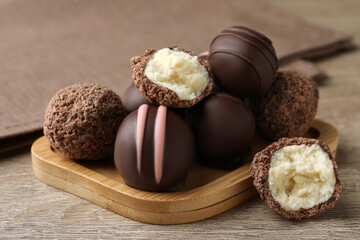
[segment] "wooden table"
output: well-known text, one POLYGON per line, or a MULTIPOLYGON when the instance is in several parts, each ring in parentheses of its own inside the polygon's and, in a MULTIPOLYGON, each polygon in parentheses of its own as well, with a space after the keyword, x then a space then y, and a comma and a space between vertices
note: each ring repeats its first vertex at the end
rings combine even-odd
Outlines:
MULTIPOLYGON (((360 238, 360 51, 352 51, 317 60, 317 65, 325 70, 329 74, 330 78, 320 84, 320 103, 317 117, 325 120, 336 126, 340 132, 340 142, 337 154, 340 175, 343 187, 341 197, 334 209, 330 210, 311 219, 299 221, 285 219, 269 208, 259 197, 255 197, 243 204, 227 212, 203 221, 189 224, 166 226, 149 225, 133 221, 113 213, 75 196, 49 186, 36 179, 32 172, 29 148, 9 154, 1 156, 0 163, 0 239, 39 238, 46 239, 53 238, 76 239, 140 239, 226 239, 239 238, 286 239, 294 238, 313 239, 353 239, 360 238)), ((274 4, 305 19, 310 22, 327 27, 353 35, 355 44, 360 45, 360 2, 356 0, 350 1, 324 1, 301 0, 297 1, 273 0, 274 4)))

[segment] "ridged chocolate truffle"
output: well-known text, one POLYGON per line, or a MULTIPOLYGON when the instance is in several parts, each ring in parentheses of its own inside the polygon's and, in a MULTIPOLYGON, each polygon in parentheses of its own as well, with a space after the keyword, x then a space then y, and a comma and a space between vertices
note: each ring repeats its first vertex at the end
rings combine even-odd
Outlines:
POLYGON ((287 218, 296 218, 294 219, 308 218, 333 207, 338 199, 341 191, 341 184, 338 175, 336 163, 332 155, 329 147, 320 140, 303 138, 282 138, 277 142, 273 143, 260 152, 255 155, 251 167, 251 173, 254 180, 254 185, 260 194, 260 196, 269 206, 280 214, 287 218))
POLYGON ((192 108, 188 109, 187 119, 193 130, 195 138, 197 158, 203 163, 208 165, 225 168, 237 168, 242 162, 243 156, 247 151, 254 136, 255 128, 255 124, 253 115, 249 108, 239 99, 233 96, 224 93, 220 93, 209 97, 192 108))
POLYGON ((136 87, 139 91, 150 103, 162 105, 173 108, 187 108, 192 106, 211 93, 213 86, 213 80, 211 72, 207 62, 200 59, 190 51, 175 47, 171 47, 158 50, 150 49, 146 50, 143 56, 132 57, 131 62, 133 74, 132 76, 136 87))
POLYGON ((116 167, 124 179, 127 185, 136 188, 148 191, 171 191, 175 190, 183 185, 189 169, 194 160, 195 152, 195 148, 194 137, 189 126, 180 116, 168 110, 163 106, 151 106, 144 104, 137 110, 129 114, 123 121, 119 128, 116 139, 114 155, 114 159, 116 167))
POLYGON ((265 96, 258 99, 250 100, 250 106, 255 116, 257 126, 264 137, 274 140, 276 140, 282 137, 299 137, 308 131, 313 120, 316 116, 319 96, 319 94, 316 82, 309 78, 297 72, 289 71, 284 71, 277 74, 275 81, 265 96))
POLYGON ((48 139, 53 149, 58 153, 70 159, 79 159, 96 160, 112 156, 114 150, 114 146, 117 130, 125 114, 120 97, 116 93, 109 89, 96 84, 76 84, 62 89, 57 92, 48 105, 46 112, 44 126, 44 134, 48 139))
POLYGON ((276 54, 272 44, 271 40, 264 35, 256 31, 246 27, 240 26, 233 26, 222 31, 219 35, 215 37, 210 46, 208 61, 216 80, 223 89, 240 97, 248 97, 255 98, 264 95, 272 83, 276 72, 278 68, 278 62, 276 54))

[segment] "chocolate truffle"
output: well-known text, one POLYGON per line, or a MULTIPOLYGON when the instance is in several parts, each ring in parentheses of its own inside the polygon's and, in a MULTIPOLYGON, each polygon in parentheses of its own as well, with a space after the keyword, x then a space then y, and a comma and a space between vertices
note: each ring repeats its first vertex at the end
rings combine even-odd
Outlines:
MULTIPOLYGON (((133 81, 131 84, 125 92, 122 102, 125 109, 127 113, 128 113, 132 112, 136 110, 143 104, 154 105, 158 105, 157 103, 153 104, 149 103, 149 102, 143 95, 139 93, 138 89, 135 87, 133 81)), ((173 112, 174 112, 182 117, 186 116, 185 115, 185 110, 187 109, 179 108, 169 108, 167 109, 173 112)))
POLYGON ((216 80, 223 89, 240 97, 248 97, 255 98, 264 95, 272 83, 276 72, 278 68, 278 62, 276 54, 270 39, 258 32, 249 28, 241 26, 233 26, 222 31, 219 35, 215 37, 210 46, 208 61, 216 80))
MULTIPOLYGON (((214 94, 220 93, 223 92, 223 89, 220 88, 218 84, 216 84, 216 80, 214 78, 213 88, 211 93, 214 94)), ((197 55, 198 57, 198 58, 202 59, 202 60, 207 62, 208 58, 209 51, 208 53, 208 51, 204 51, 206 52, 203 52, 197 55)))
POLYGON ((208 51, 204 51, 206 52, 203 52, 197 55, 199 59, 201 59, 205 61, 209 60, 208 59, 209 52, 208 51))
POLYGON ((277 142, 273 143, 260 152, 255 155, 251 167, 251 173, 254 180, 253 182, 261 197, 268 205, 286 218, 294 218, 299 219, 304 218, 308 218, 333 207, 339 198, 339 192, 341 192, 341 184, 338 176, 337 167, 329 147, 320 140, 303 138, 282 138, 277 142))
POLYGON ((305 76, 297 72, 287 71, 277 73, 275 81, 266 95, 258 99, 254 99, 249 101, 250 106, 255 116, 257 126, 264 137, 271 139, 276 140, 282 137, 299 137, 306 133, 310 126, 317 112, 319 94, 316 82, 305 76))
POLYGON ((143 104, 150 104, 148 100, 141 94, 135 86, 133 82, 132 82, 130 86, 126 90, 122 99, 123 105, 127 113, 128 113, 132 112, 136 110, 143 104))
POLYGON ((116 167, 124 179, 127 185, 136 188, 148 191, 173 191, 180 187, 184 184, 187 173, 194 159, 195 153, 195 148, 194 137, 189 126, 180 116, 170 111, 164 106, 151 106, 144 104, 137 110, 129 114, 123 121, 119 128, 117 135, 115 144, 114 159, 116 167))
POLYGON ((157 103, 168 107, 177 108, 187 108, 192 106, 211 93, 213 85, 213 80, 208 63, 200 59, 190 51, 185 50, 177 47, 172 47, 159 50, 150 49, 146 50, 144 56, 133 57, 131 60, 133 74, 132 76, 136 87, 143 96, 151 103, 157 103))
POLYGON ((111 90, 96 84, 76 84, 62 89, 57 92, 48 105, 46 112, 44 126, 44 134, 48 139, 53 149, 58 153, 70 159, 79 159, 96 160, 112 156, 114 150, 114 146, 117 130, 125 114, 120 97, 111 90))
POLYGON ((247 151, 253 138, 255 129, 255 124, 253 115, 249 108, 239 99, 233 96, 224 93, 220 93, 211 96, 192 108, 188 109, 187 119, 193 130, 195 138, 197 158, 204 164, 212 166, 232 169, 238 167, 242 162, 243 156, 247 151))

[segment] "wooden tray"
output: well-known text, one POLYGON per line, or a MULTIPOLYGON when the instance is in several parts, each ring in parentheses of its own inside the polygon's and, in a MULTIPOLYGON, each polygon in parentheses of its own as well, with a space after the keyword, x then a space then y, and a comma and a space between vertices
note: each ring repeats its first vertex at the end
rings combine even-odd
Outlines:
MULTIPOLYGON (((156 224, 177 224, 198 221, 216 215, 236 206, 257 194, 252 184, 252 180, 249 170, 251 160, 255 153, 261 150, 270 143, 257 136, 252 147, 252 152, 248 156, 246 164, 236 170, 230 171, 206 167, 195 164, 190 171, 184 187, 176 192, 166 193, 160 193, 148 192, 132 188, 124 184, 124 180, 116 170, 112 159, 101 162, 91 161, 72 161, 57 154, 51 150, 47 139, 43 136, 34 142, 31 149, 33 170, 36 177, 43 182, 79 196, 120 215, 142 222, 156 224)), ((332 125, 320 120, 314 120, 311 128, 304 136, 323 140, 331 149, 335 157, 338 142, 338 132, 332 125)))

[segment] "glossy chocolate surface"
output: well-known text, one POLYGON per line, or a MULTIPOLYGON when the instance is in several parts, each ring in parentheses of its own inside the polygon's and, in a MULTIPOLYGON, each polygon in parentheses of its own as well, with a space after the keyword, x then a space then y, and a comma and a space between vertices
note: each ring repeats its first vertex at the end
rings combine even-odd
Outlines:
POLYGON ((188 124, 178 115, 170 111, 164 106, 156 106, 142 105, 139 109, 129 114, 123 121, 119 128, 115 144, 114 158, 116 167, 128 185, 140 189, 148 191, 171 191, 177 189, 183 185, 188 171, 194 159, 195 153, 195 148, 194 137, 188 124))
POLYGON ((122 98, 123 105, 127 113, 129 113, 136 110, 143 104, 150 104, 146 99, 138 90, 135 86, 133 82, 132 82, 125 92, 123 97, 122 98))
MULTIPOLYGON (((123 105, 127 113, 130 113, 136 110, 143 104, 153 105, 155 106, 158 104, 153 104, 149 103, 145 97, 140 93, 133 83, 131 83, 131 84, 125 92, 123 98, 122 97, 123 105)), ((171 111, 176 113, 182 117, 186 116, 185 115, 185 109, 181 108, 168 108, 168 110, 172 110, 171 111)))
POLYGON ((255 131, 255 123, 253 115, 249 108, 238 98, 225 93, 219 93, 208 98, 188 111, 187 119, 193 130, 195 138, 197 158, 204 164, 226 168, 233 168, 237 165, 241 164, 242 156, 247 153, 255 131))
POLYGON ((223 89, 240 97, 249 97, 254 98, 262 96, 266 93, 273 81, 276 72, 278 68, 278 62, 276 54, 271 41, 264 35, 246 27, 239 26, 235 26, 223 30, 219 35, 215 37, 211 44, 208 59, 209 64, 217 82, 223 89))

